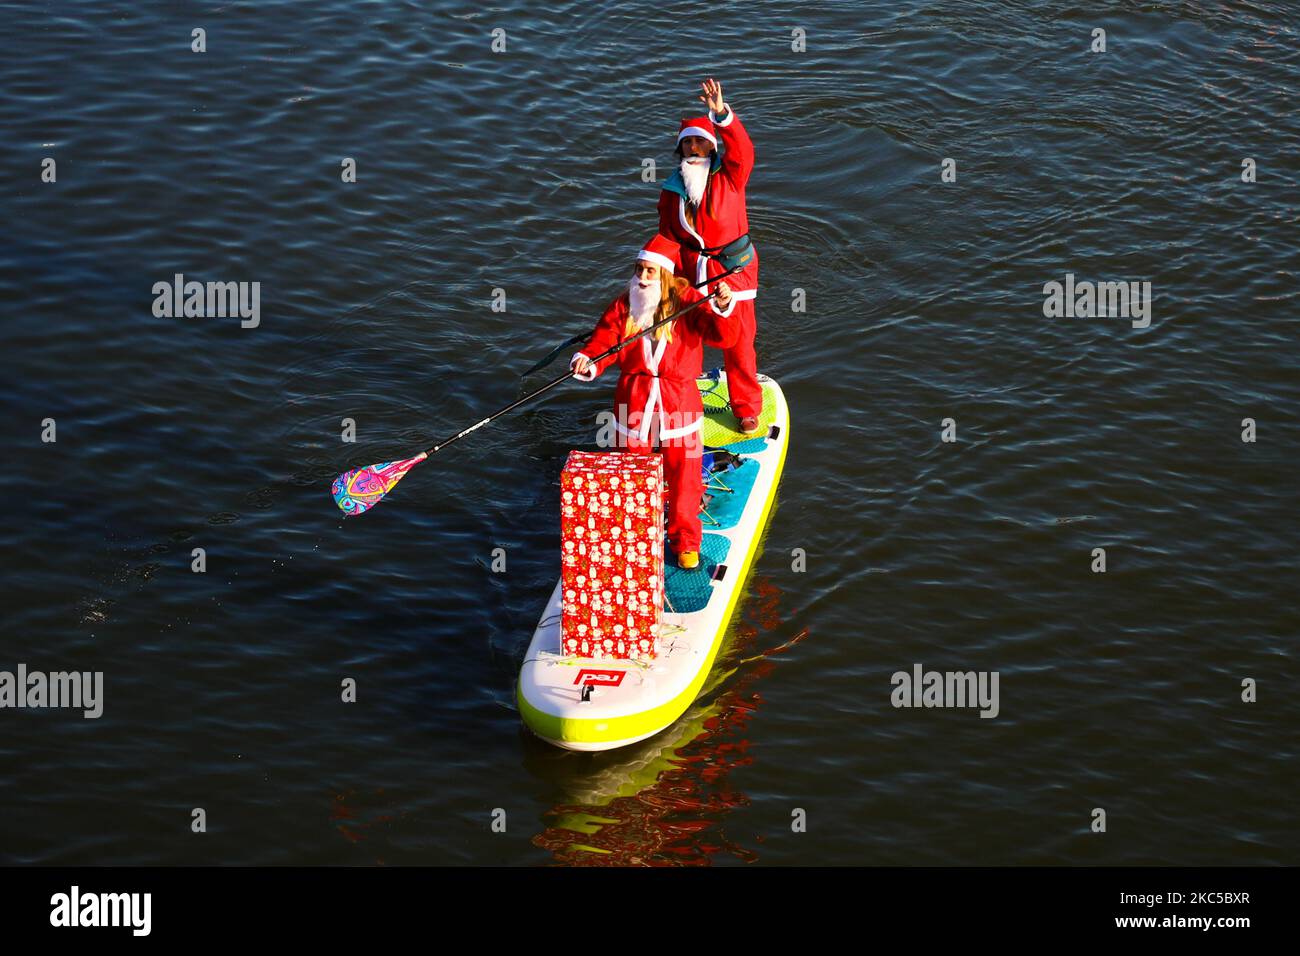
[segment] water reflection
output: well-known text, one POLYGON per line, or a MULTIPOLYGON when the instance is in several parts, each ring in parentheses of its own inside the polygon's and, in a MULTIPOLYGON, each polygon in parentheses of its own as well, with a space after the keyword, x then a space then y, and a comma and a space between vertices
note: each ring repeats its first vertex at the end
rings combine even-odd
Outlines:
POLYGON ((550 851, 558 864, 588 866, 708 866, 721 855, 749 863, 759 860, 758 849, 737 842, 724 833, 728 813, 751 802, 732 782, 732 770, 752 764, 749 724, 762 706, 761 683, 775 665, 774 658, 807 636, 805 629, 783 643, 756 652, 782 628, 781 590, 768 576, 753 575, 748 582, 749 600, 727 639, 700 698, 674 726, 643 744, 605 754, 562 753, 530 739, 528 759, 531 771, 560 785, 565 799, 542 816, 547 827, 533 838, 534 845, 550 851))

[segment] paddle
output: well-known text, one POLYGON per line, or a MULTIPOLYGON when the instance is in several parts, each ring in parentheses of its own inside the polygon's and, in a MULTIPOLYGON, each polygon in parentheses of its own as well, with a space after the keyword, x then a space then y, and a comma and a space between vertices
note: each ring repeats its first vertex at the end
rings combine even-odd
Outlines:
MULTIPOLYGON (((520 375, 525 377, 547 366, 562 352, 570 346, 586 341, 590 336, 591 332, 585 332, 574 336, 562 343, 554 349, 544 358, 533 365, 520 375)), ((745 264, 741 264, 700 282, 691 283, 692 288, 698 288, 726 277, 743 268, 745 264)))
MULTIPOLYGON (((575 375, 575 370, 570 371, 416 456, 407 459, 374 464, 346 472, 335 478, 331 486, 331 493, 338 507, 348 516, 361 514, 377 505, 413 467, 454 442, 550 390, 575 375)), ((643 329, 590 360, 594 365, 694 308, 717 296, 717 290, 643 329)), ((706 281, 716 281, 729 273, 724 273, 706 281)))
POLYGON ((574 345, 586 341, 592 333, 588 331, 574 336, 566 340, 558 346, 543 359, 533 365, 521 374, 521 378, 527 376, 551 363, 561 352, 574 345))

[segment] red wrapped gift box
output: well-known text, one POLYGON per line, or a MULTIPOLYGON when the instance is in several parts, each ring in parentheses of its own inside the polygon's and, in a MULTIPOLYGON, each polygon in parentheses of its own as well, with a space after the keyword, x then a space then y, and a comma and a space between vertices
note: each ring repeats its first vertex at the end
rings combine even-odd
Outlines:
POLYGON ((561 474, 562 640, 564 653, 583 657, 623 659, 654 656, 664 597, 663 476, 661 455, 653 454, 572 451, 561 474))

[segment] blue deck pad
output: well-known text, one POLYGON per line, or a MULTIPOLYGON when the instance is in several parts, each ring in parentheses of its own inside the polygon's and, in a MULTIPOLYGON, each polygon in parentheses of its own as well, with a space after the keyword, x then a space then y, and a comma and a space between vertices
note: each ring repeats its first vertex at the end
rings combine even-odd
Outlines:
POLYGON ((700 553, 700 562, 697 568, 688 570, 677 567, 675 554, 670 547, 666 549, 665 572, 665 587, 667 600, 664 612, 689 613, 705 608, 713 593, 712 580, 713 572, 717 565, 725 562, 731 544, 725 536, 707 533, 703 535, 700 553))
POLYGON ((731 493, 706 488, 706 495, 713 495, 708 507, 709 514, 717 524, 711 524, 708 518, 702 515, 704 530, 719 530, 735 527, 741 517, 760 470, 759 462, 748 458, 736 469, 721 472, 712 480, 712 484, 720 483, 731 489, 731 493))
POLYGON ((731 442, 721 446, 727 450, 740 455, 755 454, 761 452, 766 446, 768 440, 765 434, 754 438, 731 442))

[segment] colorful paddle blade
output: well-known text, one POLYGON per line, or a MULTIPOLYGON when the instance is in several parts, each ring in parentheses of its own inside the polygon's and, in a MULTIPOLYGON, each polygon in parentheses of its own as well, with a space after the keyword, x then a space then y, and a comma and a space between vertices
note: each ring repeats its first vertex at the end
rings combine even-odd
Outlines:
POLYGON ((375 464, 347 472, 337 477, 332 484, 331 493, 338 507, 348 516, 360 514, 374 507, 405 475, 410 469, 428 456, 425 452, 415 457, 405 460, 375 464))

